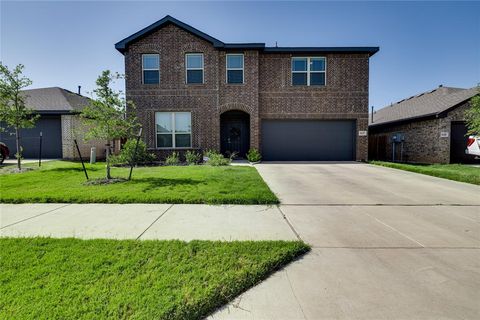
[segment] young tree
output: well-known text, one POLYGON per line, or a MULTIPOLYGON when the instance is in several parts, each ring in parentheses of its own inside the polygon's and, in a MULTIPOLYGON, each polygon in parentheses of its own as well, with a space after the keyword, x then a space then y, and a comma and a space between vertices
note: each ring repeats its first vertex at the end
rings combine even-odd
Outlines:
POLYGON ((480 85, 478 88, 477 86, 478 94, 474 96, 471 100, 470 105, 471 103, 471 109, 467 110, 465 115, 466 117, 468 130, 468 134, 475 135, 480 135, 480 85))
POLYGON ((131 111, 134 107, 133 105, 128 103, 123 96, 121 91, 115 91, 111 87, 115 80, 123 77, 118 74, 113 75, 108 69, 100 75, 96 81, 97 88, 94 90, 95 98, 91 100, 90 104, 84 108, 81 114, 87 129, 85 136, 86 139, 99 139, 107 141, 106 168, 106 179, 111 179, 110 166, 110 143, 117 139, 132 137, 139 126, 136 118, 131 111), (127 114, 127 105, 129 110, 129 114, 127 114))
POLYGON ((3 65, 0 61, 0 121, 4 122, 9 127, 13 128, 16 139, 16 147, 17 151, 15 155, 17 159, 17 166, 18 170, 21 170, 21 161, 23 149, 21 145, 20 129, 33 127, 39 115, 34 114, 34 111, 26 106, 25 97, 21 92, 22 89, 32 84, 32 81, 23 75, 24 66, 20 64, 16 66, 13 70, 9 70, 7 66, 3 65))

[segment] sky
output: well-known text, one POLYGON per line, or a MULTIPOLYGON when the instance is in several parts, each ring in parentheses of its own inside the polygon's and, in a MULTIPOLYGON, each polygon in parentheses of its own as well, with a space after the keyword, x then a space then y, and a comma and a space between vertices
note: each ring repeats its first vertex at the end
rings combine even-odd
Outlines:
MULTIPOLYGON (((58 86, 76 92, 78 84, 82 86, 82 94, 88 95, 94 88, 95 80, 102 70, 109 69, 116 72, 124 73, 123 56, 113 48, 115 43, 162 18, 168 14, 224 42, 264 42, 268 46, 333 46, 379 46, 381 50, 370 59, 370 105, 378 109, 407 97, 435 88, 439 85, 468 88, 480 84, 480 2, 379 2, 325 2, 315 1, 303 2, 295 1, 191 2, 179 1, 173 2, 81 1, 21 2, 0 0, 0 61, 10 67, 20 63, 25 64, 25 73, 33 82, 32 88, 58 86)), ((117 82, 116 89, 124 89, 124 82, 117 82)))

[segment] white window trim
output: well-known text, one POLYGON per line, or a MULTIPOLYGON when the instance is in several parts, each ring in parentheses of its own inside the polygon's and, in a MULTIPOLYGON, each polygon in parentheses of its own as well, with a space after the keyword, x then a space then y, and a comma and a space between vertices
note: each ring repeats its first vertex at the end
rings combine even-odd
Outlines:
MULTIPOLYGON (((144 77, 144 71, 158 71, 159 75, 159 81, 158 83, 159 85, 161 76, 160 71, 160 54, 151 53, 149 54, 142 54, 142 84, 145 84, 144 77), (158 57, 158 68, 148 68, 148 69, 144 67, 144 57, 146 56, 154 56, 158 57)), ((146 84, 149 85, 151 84, 146 84)))
POLYGON ((245 83, 244 68, 245 70, 244 54, 242 53, 236 53, 232 54, 226 54, 226 60, 225 58, 226 64, 226 75, 225 73, 226 79, 226 84, 231 85, 240 85, 245 83), (233 71, 238 70, 242 70, 242 82, 240 83, 229 83, 228 80, 228 71, 231 70, 233 71), (228 65, 228 56, 242 56, 242 68, 229 68, 228 65))
POLYGON ((306 86, 323 87, 327 85, 327 61, 326 57, 318 56, 302 57, 304 56, 296 56, 291 58, 291 71, 292 75, 291 80, 291 85, 294 86, 303 86, 301 85, 294 85, 293 82, 293 74, 296 73, 307 73, 307 82, 306 86), (310 82, 310 74, 312 73, 324 73, 325 75, 325 81, 324 85, 311 85, 310 82), (323 71, 311 71, 310 69, 311 59, 322 59, 324 60, 325 70, 323 71), (294 59, 304 59, 306 58, 307 60, 307 70, 305 71, 294 71, 293 68, 293 63, 294 59))
POLYGON ((155 112, 155 144, 155 148, 158 149, 167 149, 165 150, 172 149, 191 149, 192 147, 192 137, 191 122, 190 125, 190 131, 188 132, 179 132, 178 134, 189 134, 190 136, 190 147, 176 147, 175 144, 175 137, 176 133, 175 128, 175 114, 178 113, 189 113, 190 115, 190 122, 192 118, 191 116, 191 112, 185 111, 169 112, 171 111, 158 111, 160 112, 155 112), (170 115, 170 119, 172 128, 172 132, 168 133, 161 133, 157 132, 156 114, 158 113, 169 113, 170 115), (158 147, 158 134, 171 135, 172 137, 172 147, 158 147))
POLYGON ((204 84, 204 54, 202 53, 186 53, 185 56, 185 84, 191 85, 195 85, 204 84), (200 83, 188 83, 188 71, 190 70, 202 70, 202 82, 200 83), (200 68, 189 68, 187 62, 188 56, 190 56, 191 55, 201 55, 202 61, 202 67, 200 68))

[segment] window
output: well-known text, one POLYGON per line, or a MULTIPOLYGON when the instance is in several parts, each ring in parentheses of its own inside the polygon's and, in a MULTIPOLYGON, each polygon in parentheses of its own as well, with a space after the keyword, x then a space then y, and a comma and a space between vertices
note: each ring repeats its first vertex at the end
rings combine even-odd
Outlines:
POLYGON ((190 53, 186 55, 186 84, 202 84, 204 81, 204 73, 203 69, 204 65, 204 61, 203 54, 199 53, 190 53))
POLYGON ((191 148, 191 112, 155 112, 156 134, 156 142, 157 148, 191 148))
POLYGON ((229 84, 242 84, 244 75, 244 54, 226 54, 226 61, 227 83, 229 84))
POLYGON ((292 60, 292 85, 325 86, 326 80, 326 59, 323 57, 293 57, 292 60))
POLYGON ((159 68, 160 64, 160 58, 159 54, 142 54, 142 62, 143 84, 158 84, 160 79, 160 72, 159 68))

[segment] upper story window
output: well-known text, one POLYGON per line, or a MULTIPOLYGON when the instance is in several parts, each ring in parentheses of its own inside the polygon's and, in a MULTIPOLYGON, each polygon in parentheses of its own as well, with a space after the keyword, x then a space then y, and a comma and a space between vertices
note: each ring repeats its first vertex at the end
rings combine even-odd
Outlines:
POLYGON ((326 61, 325 57, 292 57, 292 85, 315 86, 325 86, 326 82, 326 61))
POLYGON ((200 84, 204 83, 204 57, 202 53, 189 53, 185 55, 186 63, 186 84, 200 84))
POLYGON ((155 112, 156 136, 156 144, 157 148, 191 148, 191 112, 155 112))
POLYGON ((160 79, 160 58, 159 54, 142 54, 142 75, 144 84, 158 84, 160 79))
POLYGON ((228 84, 241 84, 245 81, 243 80, 244 76, 244 54, 226 54, 226 71, 227 75, 226 76, 228 84))

